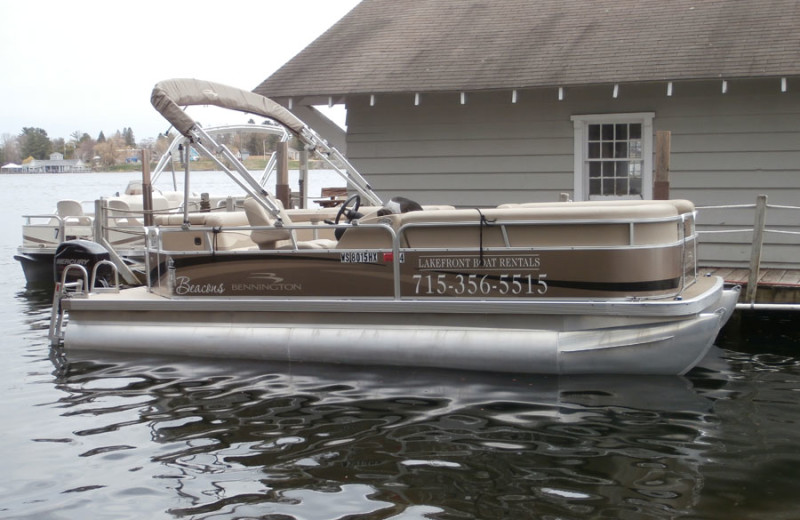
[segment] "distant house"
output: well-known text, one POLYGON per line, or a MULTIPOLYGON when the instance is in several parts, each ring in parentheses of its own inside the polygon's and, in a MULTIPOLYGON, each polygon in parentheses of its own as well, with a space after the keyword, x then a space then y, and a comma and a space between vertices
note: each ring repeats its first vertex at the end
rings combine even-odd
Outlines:
POLYGON ((0 167, 0 173, 22 173, 22 165, 14 163, 8 163, 0 167))
POLYGON ((91 171, 91 167, 87 165, 78 159, 64 159, 63 154, 55 152, 50 154, 49 160, 43 160, 35 159, 24 163, 20 166, 19 173, 72 173, 87 172, 91 171))
MULTIPOLYGON (((659 129, 671 132, 671 197, 692 199, 697 205, 752 204, 757 193, 767 194, 771 204, 796 205, 800 199, 800 13, 796 0, 741 1, 649 0, 596 1, 465 0, 365 0, 255 89, 314 122, 310 105, 345 103, 348 113, 346 134, 339 136, 350 158, 383 196, 403 195, 422 202, 473 206, 526 201, 554 201, 565 191, 574 199, 653 198, 654 136, 659 129)), ((740 265, 748 261, 750 234, 714 238, 715 245, 701 250, 701 261, 717 265, 740 265)), ((779 245, 786 240, 770 239, 774 243, 764 259, 767 266, 798 266, 797 249, 779 245)), ((715 225, 741 227, 752 223, 752 214, 721 210, 710 217, 715 225)), ((800 231, 797 213, 776 218, 786 230, 800 231)))

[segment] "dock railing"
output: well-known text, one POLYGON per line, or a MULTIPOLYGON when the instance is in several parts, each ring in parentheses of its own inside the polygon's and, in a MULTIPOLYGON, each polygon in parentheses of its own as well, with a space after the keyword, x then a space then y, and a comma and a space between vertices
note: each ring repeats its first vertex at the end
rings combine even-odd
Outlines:
MULTIPOLYGON (((711 230, 697 230, 701 243, 703 235, 752 232, 752 244, 748 267, 749 272, 746 291, 744 297, 747 307, 753 307, 755 303, 763 252, 765 247, 765 236, 770 234, 777 235, 787 235, 798 237, 798 246, 800 246, 800 231, 796 231, 772 227, 768 227, 767 216, 769 209, 777 210, 800 211, 800 206, 777 205, 769 204, 767 195, 759 194, 756 198, 756 202, 752 204, 701 206, 696 207, 699 215, 711 210, 721 210, 738 209, 754 211, 753 226, 744 228, 721 229, 711 230)), ((792 310, 800 310, 800 304, 791 304, 792 310)))

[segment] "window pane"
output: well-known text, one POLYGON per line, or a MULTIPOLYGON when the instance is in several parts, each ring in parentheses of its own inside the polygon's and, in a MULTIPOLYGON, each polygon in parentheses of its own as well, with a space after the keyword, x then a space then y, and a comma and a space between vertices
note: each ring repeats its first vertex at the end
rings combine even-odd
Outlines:
POLYGON ((602 165, 602 176, 605 178, 609 178, 614 176, 614 163, 609 161, 610 162, 603 162, 602 165))
POLYGON ((615 145, 615 158, 628 158, 628 142, 617 142, 615 145))
POLYGON ((616 161, 616 176, 624 178, 629 175, 629 163, 626 161, 616 161))
POLYGON ((602 145, 602 158, 612 158, 614 157, 613 152, 614 154, 614 143, 612 142, 603 142, 602 145))
POLYGON ((600 158, 600 143, 598 142, 590 142, 589 144, 588 157, 591 159, 596 159, 600 158))
POLYGON ((631 140, 629 143, 629 158, 634 159, 641 159, 642 155, 642 140, 631 140))
POLYGON ((599 162, 590 162, 589 165, 589 172, 590 178, 596 178, 601 176, 601 163, 599 162))
POLYGON ((642 125, 639 123, 635 124, 631 124, 629 125, 630 135, 630 139, 641 139, 642 135, 642 125))
POLYGON ((602 139, 605 140, 612 141, 614 138, 614 125, 610 124, 602 124, 602 139))
POLYGON ((615 136, 616 140, 628 140, 628 124, 616 124, 616 134, 615 136))
POLYGON ((641 176, 635 177, 630 179, 630 195, 641 195, 642 181, 641 176))
POLYGON ((620 179, 616 179, 615 184, 615 194, 621 196, 628 195, 628 178, 622 178, 620 179))
POLYGON ((590 195, 601 195, 601 179, 596 178, 594 179, 590 179, 589 184, 589 189, 590 195))
POLYGON ((588 132, 589 140, 596 141, 600 140, 600 124, 590 124, 588 128, 588 132))

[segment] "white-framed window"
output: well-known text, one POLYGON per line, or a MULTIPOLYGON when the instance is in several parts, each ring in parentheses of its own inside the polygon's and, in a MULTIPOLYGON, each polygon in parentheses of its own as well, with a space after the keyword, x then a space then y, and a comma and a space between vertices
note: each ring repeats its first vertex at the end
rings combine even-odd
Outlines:
POLYGON ((574 127, 574 200, 631 199, 652 199, 653 125, 654 112, 642 113, 577 115, 571 117, 574 127))

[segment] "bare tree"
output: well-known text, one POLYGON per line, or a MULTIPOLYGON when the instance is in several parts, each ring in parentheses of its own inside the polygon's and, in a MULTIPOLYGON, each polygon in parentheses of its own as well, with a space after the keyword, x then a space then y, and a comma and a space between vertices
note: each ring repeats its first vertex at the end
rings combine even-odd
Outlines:
MULTIPOLYGON (((88 133, 84 133, 77 138, 76 152, 76 156, 85 163, 91 162, 94 156, 94 151, 95 141, 90 137, 88 133)), ((74 137, 75 133, 72 134, 74 137)))
POLYGON ((115 165, 119 162, 121 155, 121 151, 124 147, 124 141, 118 131, 114 136, 107 138, 102 142, 98 141, 94 147, 95 154, 99 156, 101 166, 106 167, 110 167, 115 165))
POLYGON ((2 161, 4 165, 6 162, 20 163, 22 159, 20 152, 18 137, 12 134, 4 133, 0 139, 0 149, 2 149, 2 161))

